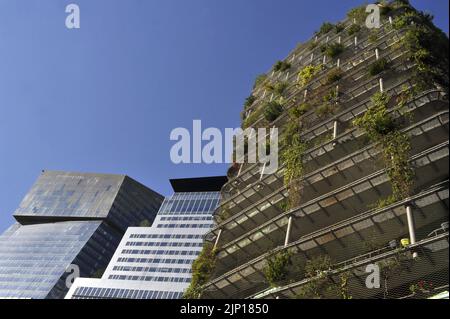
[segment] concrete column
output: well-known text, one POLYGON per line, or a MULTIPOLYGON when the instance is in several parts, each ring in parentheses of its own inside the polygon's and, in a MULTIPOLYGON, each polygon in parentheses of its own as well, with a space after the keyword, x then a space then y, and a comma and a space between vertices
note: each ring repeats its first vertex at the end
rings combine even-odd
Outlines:
POLYGON ((338 38, 338 43, 341 44, 342 39, 340 35, 338 38))
POLYGON ((336 119, 333 123, 333 139, 336 139, 338 134, 338 122, 336 119))
POLYGON ((212 249, 216 249, 218 246, 219 241, 222 233, 222 229, 219 229, 219 232, 217 236, 214 244, 214 248, 212 249))
MULTIPOLYGON (((409 234, 410 240, 410 244, 414 244, 416 243, 415 224, 414 217, 411 204, 406 206, 406 211, 408 227, 409 234)), ((413 254, 413 258, 417 258, 418 256, 417 252, 414 252, 413 254)))
POLYGON ((358 38, 356 35, 354 39, 355 49, 356 49, 358 45, 358 38))
POLYGON ((288 246, 290 238, 291 231, 292 225, 292 221, 293 217, 294 216, 290 215, 288 221, 286 234, 285 239, 284 245, 285 247, 288 246))
POLYGON ((326 55, 324 55, 323 58, 323 64, 326 64, 326 55))
POLYGON ((337 59, 337 68, 340 68, 340 59, 337 59))
POLYGON ((376 47, 375 52, 376 60, 379 60, 379 49, 377 48, 376 47))
POLYGON ((379 80, 380 92, 383 93, 384 91, 384 87, 383 78, 380 78, 379 80))
POLYGON ((311 56, 310 61, 313 62, 314 57, 314 53, 312 53, 311 56))
POLYGON ((392 24, 393 24, 393 19, 390 15, 389 17, 389 23, 392 24))

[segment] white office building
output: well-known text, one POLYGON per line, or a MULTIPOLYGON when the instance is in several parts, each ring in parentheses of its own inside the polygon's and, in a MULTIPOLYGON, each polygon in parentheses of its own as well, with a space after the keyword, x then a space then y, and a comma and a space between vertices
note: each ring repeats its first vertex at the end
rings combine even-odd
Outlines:
POLYGON ((118 299, 177 299, 182 297, 183 293, 190 283, 191 279, 192 264, 202 249, 204 234, 213 227, 213 214, 219 202, 220 196, 220 189, 226 181, 226 177, 210 177, 206 178, 184 179, 170 180, 175 193, 165 199, 151 227, 129 227, 101 279, 89 278, 76 278, 65 299, 107 298, 118 299))

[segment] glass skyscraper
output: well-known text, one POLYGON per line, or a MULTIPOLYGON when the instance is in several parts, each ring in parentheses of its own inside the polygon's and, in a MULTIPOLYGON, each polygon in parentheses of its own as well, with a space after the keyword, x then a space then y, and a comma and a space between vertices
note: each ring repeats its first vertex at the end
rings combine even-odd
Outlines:
POLYGON ((67 277, 74 274, 73 267, 79 268, 79 275, 86 277, 98 276, 106 267, 127 227, 137 225, 145 220, 152 222, 163 200, 162 196, 128 177, 123 175, 87 174, 52 171, 43 171, 14 214, 16 222, 0 236, 0 298, 63 298, 67 292, 71 282, 67 277))
POLYGON ((189 285, 192 276, 191 271, 192 264, 202 249, 204 234, 214 226, 213 214, 220 200, 220 189, 226 181, 225 177, 202 178, 171 180, 175 193, 164 200, 152 227, 130 227, 127 231, 101 279, 77 278, 66 297, 68 299, 99 298, 148 299, 176 299, 181 297, 184 291, 189 285))

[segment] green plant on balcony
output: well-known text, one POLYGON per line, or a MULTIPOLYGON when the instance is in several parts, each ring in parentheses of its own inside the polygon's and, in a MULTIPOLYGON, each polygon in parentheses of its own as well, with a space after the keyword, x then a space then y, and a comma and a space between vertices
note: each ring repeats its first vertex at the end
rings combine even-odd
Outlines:
POLYGON ((288 87, 288 83, 286 82, 277 82, 273 87, 273 93, 279 96, 282 96, 285 92, 288 87))
POLYGON ((276 72, 281 71, 279 72, 284 72, 290 69, 291 68, 291 64, 285 61, 277 61, 273 67, 273 70, 276 72))
POLYGON ((325 34, 331 31, 335 28, 335 25, 331 23, 327 22, 324 22, 320 28, 321 29, 317 32, 316 33, 317 36, 320 36, 325 34))
POLYGON ((366 8, 366 6, 359 6, 361 7, 354 8, 350 10, 347 14, 348 19, 350 19, 353 23, 353 21, 358 24, 360 24, 364 23, 367 17, 366 8))
POLYGON ((257 76, 254 83, 253 88, 254 89, 259 86, 263 84, 267 79, 267 75, 265 74, 261 74, 257 76))
POLYGON ((372 30, 374 31, 371 31, 368 37, 368 39, 369 43, 374 44, 378 42, 379 36, 378 31, 376 30, 372 30))
POLYGON ((307 260, 304 269, 304 275, 305 279, 308 279, 308 282, 303 285, 298 293, 297 298, 305 298, 322 299, 325 292, 330 290, 330 278, 328 277, 328 273, 331 269, 331 260, 329 256, 318 256, 307 260))
POLYGON ((385 58, 381 58, 369 66, 368 72, 370 76, 375 76, 389 69, 389 65, 388 61, 385 58))
POLYGON ((301 105, 295 106, 290 109, 289 110, 289 115, 293 120, 297 120, 303 115, 308 112, 311 108, 310 104, 306 103, 302 103, 301 105))
POLYGON ((387 106, 391 98, 386 93, 376 93, 372 98, 372 105, 363 116, 354 120, 353 124, 363 130, 371 142, 376 143, 380 149, 382 154, 382 160, 390 180, 392 188, 392 194, 396 200, 401 200, 407 198, 410 194, 413 183, 414 171, 409 161, 409 155, 411 147, 409 137, 403 132, 400 129, 388 112, 387 106))
POLYGON ((318 44, 319 43, 314 41, 310 43, 308 47, 310 50, 314 50, 318 45, 318 44))
POLYGON ((387 197, 378 199, 377 202, 368 206, 369 209, 382 209, 391 205, 395 203, 397 200, 394 195, 390 195, 387 197))
POLYGON ((291 253, 286 250, 275 254, 271 254, 266 261, 266 265, 263 270, 265 277, 267 281, 271 287, 276 287, 278 284, 286 279, 288 275, 288 267, 292 264, 291 257, 291 253))
POLYGON ((197 258, 192 265, 192 277, 191 282, 189 286, 184 293, 183 298, 186 299, 200 299, 203 293, 203 285, 205 285, 209 279, 215 267, 216 259, 216 251, 211 243, 205 243, 202 250, 197 258))
POLYGON ((380 276, 383 283, 383 295, 384 299, 389 298, 389 291, 390 287, 389 284, 390 280, 396 278, 400 276, 405 272, 409 272, 412 264, 415 260, 410 257, 407 252, 402 251, 402 249, 397 249, 396 254, 392 257, 383 260, 377 263, 380 270, 380 276))
POLYGON ((256 100, 257 99, 253 94, 251 95, 250 96, 246 98, 244 105, 244 110, 246 110, 251 107, 256 100))
POLYGON ((348 36, 352 36, 355 35, 361 31, 361 26, 357 24, 352 24, 347 30, 347 32, 348 36))
POLYGON ((288 202, 286 199, 282 199, 284 200, 280 200, 276 205, 282 212, 286 212, 289 209, 288 202))
POLYGON ((342 44, 338 43, 334 43, 334 44, 327 45, 324 51, 324 53, 327 57, 331 58, 335 58, 337 57, 344 52, 345 48, 342 44))
POLYGON ((343 73, 341 69, 336 67, 329 71, 327 75, 327 84, 332 84, 342 79, 343 75, 343 73))
POLYGON ((413 295, 422 294, 428 294, 432 292, 434 288, 433 289, 433 284, 434 283, 423 280, 420 280, 420 281, 414 284, 410 285, 409 289, 413 295))
POLYGON ((317 74, 322 70, 323 70, 323 66, 324 65, 321 64, 317 65, 309 65, 300 70, 298 76, 298 84, 302 87, 306 86, 314 77, 317 74))
POLYGON ((380 12, 381 16, 385 17, 389 15, 394 9, 394 7, 386 1, 380 1, 378 5, 379 5, 380 9, 380 12))
POLYGON ((435 83, 448 92, 449 80, 449 62, 448 58, 449 52, 449 41, 447 35, 432 24, 433 17, 427 14, 413 10, 397 17, 394 21, 394 27, 398 29, 407 29, 399 44, 406 53, 408 60, 416 64, 415 71, 415 79, 419 84, 425 88, 435 83), (414 24, 410 24, 413 20, 414 24))
POLYGON ((267 102, 265 106, 264 115, 265 119, 269 122, 273 122, 274 121, 282 114, 283 110, 283 105, 276 101, 270 101, 272 102, 267 102))
POLYGON ((335 26, 335 33, 337 34, 341 32, 345 29, 345 24, 343 23, 337 23, 335 26))
MULTIPOLYGON (((253 126, 260 118, 263 112, 264 108, 260 107, 250 113, 244 120, 242 124, 242 128, 245 129, 246 129, 253 126)), ((264 126, 265 123, 261 123, 260 127, 264 126)))

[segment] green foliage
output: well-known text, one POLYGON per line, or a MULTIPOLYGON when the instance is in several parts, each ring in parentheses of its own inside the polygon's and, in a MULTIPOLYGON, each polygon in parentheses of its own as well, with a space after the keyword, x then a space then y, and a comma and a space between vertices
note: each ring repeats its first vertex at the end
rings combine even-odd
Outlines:
POLYGON ((390 99, 388 95, 384 93, 376 93, 372 98, 373 105, 364 115, 353 122, 354 125, 364 130, 370 140, 378 145, 382 152, 382 159, 391 182, 393 197, 397 200, 401 200, 407 198, 410 194, 412 188, 414 173, 408 159, 411 147, 409 137, 398 128, 394 120, 389 114, 387 109, 387 105, 390 99))
POLYGON ((305 103, 300 104, 300 105, 292 107, 289 111, 289 115, 291 118, 298 119, 307 112, 311 109, 311 108, 310 104, 306 103, 305 103))
POLYGON ((283 72, 289 70, 291 68, 291 64, 285 61, 277 61, 272 69, 276 72, 280 71, 283 72))
POLYGON ((368 39, 369 43, 373 44, 377 42, 379 38, 378 31, 375 30, 371 32, 370 33, 368 37, 368 39))
POLYGON ((252 106, 255 101, 256 101, 256 97, 254 95, 250 95, 250 96, 246 98, 244 105, 244 108, 245 110, 252 106))
POLYGON ((277 95, 282 96, 288 87, 288 83, 286 82, 277 82, 273 87, 273 93, 277 95))
POLYGON ((394 9, 390 4, 385 1, 381 1, 380 4, 380 12, 381 16, 386 16, 390 14, 393 10, 394 9))
POLYGON ((337 34, 341 32, 345 29, 345 25, 342 23, 337 23, 335 26, 335 33, 337 34))
POLYGON ((309 47, 310 50, 314 50, 318 45, 318 43, 313 41, 313 42, 310 43, 308 47, 309 47))
POLYGON ((254 89, 259 86, 263 84, 267 79, 267 75, 265 74, 261 74, 257 76, 254 83, 253 89, 254 89))
POLYGON ((315 113, 319 118, 321 118, 327 115, 332 114, 334 109, 332 105, 328 103, 325 103, 320 106, 316 108, 315 113))
POLYGON ((305 86, 312 80, 314 76, 322 70, 323 70, 323 66, 322 64, 314 66, 315 65, 309 65, 305 67, 301 70, 300 71, 298 75, 298 82, 301 87, 305 86))
POLYGON ((252 126, 258 121, 262 114, 264 110, 264 108, 260 107, 250 113, 245 119, 242 124, 242 128, 244 129, 248 128, 252 126))
POLYGON ((338 57, 341 53, 343 53, 345 48, 342 44, 338 43, 334 43, 334 44, 327 45, 324 50, 325 55, 329 57, 330 58, 334 58, 338 57))
POLYGON ((321 27, 320 29, 316 34, 319 36, 323 35, 329 32, 335 28, 335 25, 331 23, 327 22, 324 22, 321 27))
POLYGON ((210 277, 215 267, 216 257, 216 252, 213 248, 213 245, 210 243, 205 243, 204 247, 197 258, 192 265, 192 277, 190 285, 184 293, 183 299, 200 299, 203 292, 202 286, 206 284, 210 277))
POLYGON ((339 68, 335 68, 331 70, 330 70, 327 76, 327 84, 331 84, 338 81, 342 78, 343 74, 342 70, 339 68))
POLYGON ((357 24, 352 24, 347 30, 347 34, 350 36, 352 36, 356 34, 361 31, 361 26, 357 24))
POLYGON ((389 69, 389 65, 388 61, 384 58, 381 58, 369 66, 369 67, 368 71, 370 76, 374 76, 377 75, 386 70, 389 69))
POLYGON ((394 204, 397 200, 396 200, 395 196, 391 195, 385 198, 380 198, 375 204, 371 205, 368 206, 369 209, 382 209, 389 206, 390 205, 394 204))
POLYGON ((145 219, 141 221, 139 225, 139 227, 151 227, 152 223, 147 219, 145 219))
POLYGON ((287 200, 284 199, 282 200, 277 203, 277 207, 283 212, 285 212, 289 209, 289 205, 287 200))
POLYGON ((271 102, 266 103, 265 107, 264 116, 267 121, 272 122, 278 118, 282 113, 283 111, 283 107, 280 103, 275 101, 271 101, 271 102))
POLYGON ((415 73, 415 79, 422 87, 428 87, 430 83, 436 83, 448 92, 449 80, 448 76, 449 72, 449 43, 448 36, 439 29, 434 26, 432 22, 433 17, 431 15, 413 10, 411 10, 395 18, 394 23, 394 28, 399 29, 407 28, 405 34, 401 40, 400 44, 402 48, 407 54, 407 58, 416 64, 415 73))
POLYGON ((319 256, 307 260, 304 270, 305 275, 305 279, 310 279, 307 283, 302 286, 298 294, 299 298, 317 299, 321 299, 324 297, 324 293, 330 290, 330 283, 331 281, 327 273, 331 268, 331 259, 327 256, 319 256))
POLYGON ((366 11, 366 6, 362 6, 360 7, 354 8, 350 10, 347 14, 347 16, 353 23, 354 19, 356 24, 361 24, 365 22, 367 15, 366 11))
POLYGON ((287 251, 283 251, 276 254, 272 254, 267 260, 263 271, 267 281, 272 287, 276 287, 278 283, 286 279, 288 274, 288 266, 291 265, 291 253, 287 251))

